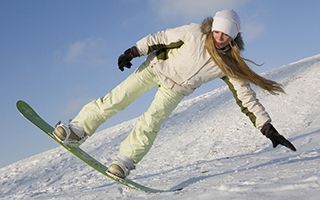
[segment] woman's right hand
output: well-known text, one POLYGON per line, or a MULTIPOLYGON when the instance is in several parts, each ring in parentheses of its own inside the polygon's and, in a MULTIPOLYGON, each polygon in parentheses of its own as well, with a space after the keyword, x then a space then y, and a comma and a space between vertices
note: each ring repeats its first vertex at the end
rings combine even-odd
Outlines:
POLYGON ((119 56, 118 61, 118 66, 121 71, 124 71, 124 67, 129 68, 131 68, 132 65, 131 60, 136 57, 140 56, 137 47, 134 46, 126 50, 123 54, 119 56))

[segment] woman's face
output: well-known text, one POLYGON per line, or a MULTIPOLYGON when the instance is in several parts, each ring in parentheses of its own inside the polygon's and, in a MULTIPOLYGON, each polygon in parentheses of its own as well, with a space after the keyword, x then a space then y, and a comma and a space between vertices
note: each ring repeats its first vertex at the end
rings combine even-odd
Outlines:
POLYGON ((226 34, 222 32, 217 31, 213 31, 213 36, 215 40, 215 45, 217 49, 221 49, 227 46, 232 40, 232 38, 226 34))

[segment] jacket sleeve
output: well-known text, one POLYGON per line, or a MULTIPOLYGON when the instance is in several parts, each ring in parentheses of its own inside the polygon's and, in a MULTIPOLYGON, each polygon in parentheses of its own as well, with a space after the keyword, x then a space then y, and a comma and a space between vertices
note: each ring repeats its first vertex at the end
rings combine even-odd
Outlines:
POLYGON ((153 52, 154 51, 159 50, 165 48, 172 48, 177 46, 181 46, 183 44, 187 34, 188 34, 188 29, 193 25, 186 25, 182 26, 165 30, 152 34, 147 35, 136 43, 136 47, 138 48, 140 55, 147 55, 153 52))
POLYGON ((233 95, 242 112, 249 117, 249 118, 254 125, 256 127, 260 130, 265 123, 267 122, 271 122, 271 118, 270 117, 263 106, 256 97, 256 93, 252 90, 249 83, 247 82, 236 79, 230 78, 226 76, 222 78, 226 84, 227 84, 233 95))

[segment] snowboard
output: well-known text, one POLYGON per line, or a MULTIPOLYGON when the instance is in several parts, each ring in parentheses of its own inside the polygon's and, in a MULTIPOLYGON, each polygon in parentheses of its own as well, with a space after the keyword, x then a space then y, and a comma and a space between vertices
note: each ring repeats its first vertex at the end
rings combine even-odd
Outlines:
POLYGON ((108 178, 112 180, 129 188, 149 193, 171 192, 180 190, 182 189, 169 189, 167 190, 155 189, 142 185, 131 180, 127 178, 126 179, 122 179, 112 174, 107 172, 107 167, 103 164, 91 156, 79 147, 68 145, 62 143, 54 137, 53 132, 54 128, 50 125, 38 115, 34 109, 25 102, 21 100, 16 102, 16 106, 20 113, 33 124, 39 128, 45 133, 52 139, 62 146, 68 151, 88 165, 108 178))

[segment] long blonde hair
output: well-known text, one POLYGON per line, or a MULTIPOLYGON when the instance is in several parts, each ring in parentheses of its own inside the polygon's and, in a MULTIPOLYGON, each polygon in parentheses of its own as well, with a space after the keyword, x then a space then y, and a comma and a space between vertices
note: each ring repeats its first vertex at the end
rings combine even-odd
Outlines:
MULTIPOLYGON (((205 47, 211 56, 214 61, 226 76, 229 77, 236 78, 241 80, 248 81, 266 90, 272 94, 285 93, 281 85, 275 81, 269 80, 259 75, 249 68, 249 67, 245 61, 248 61, 254 64, 256 64, 252 61, 247 59, 242 58, 240 54, 240 49, 235 41, 236 39, 231 41, 229 45, 231 49, 224 53, 220 53, 215 46, 215 40, 211 31, 206 33, 205 47)), ((210 22, 212 20, 209 18, 210 22)))

